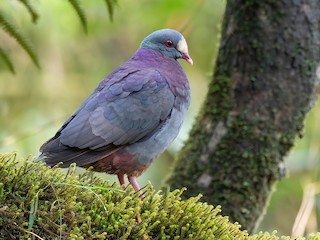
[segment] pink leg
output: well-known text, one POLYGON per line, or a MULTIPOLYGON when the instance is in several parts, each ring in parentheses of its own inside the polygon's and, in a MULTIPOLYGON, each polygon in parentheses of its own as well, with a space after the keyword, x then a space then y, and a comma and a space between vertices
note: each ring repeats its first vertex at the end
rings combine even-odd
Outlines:
POLYGON ((140 190, 139 184, 138 183, 135 177, 129 177, 128 175, 128 179, 133 188, 134 188, 135 192, 139 192, 140 193, 140 197, 143 198, 144 196, 140 190))
POLYGON ((118 176, 117 174, 120 185, 124 187, 125 189, 125 185, 124 176, 123 174, 119 174, 118 176))
MULTIPOLYGON (((135 177, 129 177, 128 175, 128 179, 133 188, 134 188, 135 192, 139 192, 139 196, 141 199, 145 197, 144 196, 142 192, 141 190, 140 192, 140 188, 138 183, 135 177)), ((137 216, 137 222, 140 224, 142 221, 140 213, 138 211, 137 216)), ((143 239, 150 239, 144 234, 142 238, 143 239)), ((142 203, 143 205, 143 202, 142 203)))

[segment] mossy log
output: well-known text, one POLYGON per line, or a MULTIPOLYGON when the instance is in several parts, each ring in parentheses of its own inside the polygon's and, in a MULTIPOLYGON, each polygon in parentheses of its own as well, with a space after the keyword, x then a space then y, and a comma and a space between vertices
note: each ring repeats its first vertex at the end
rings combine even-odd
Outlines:
POLYGON ((283 160, 293 145, 296 137, 302 135, 304 118, 316 99, 315 90, 320 81, 315 74, 319 71, 320 53, 320 5, 318 0, 297 1, 293 0, 228 0, 225 13, 220 47, 215 69, 206 100, 185 145, 179 154, 176 165, 167 183, 174 189, 184 187, 189 190, 183 195, 187 198, 202 193, 204 201, 214 205, 221 205, 223 214, 228 215, 232 221, 238 221, 246 230, 253 231, 262 215, 275 183, 285 175, 283 160))
MULTIPOLYGON (((0 239, 232 239, 265 240, 290 239, 290 237, 277 237, 275 233, 261 233, 251 236, 245 231, 240 230, 240 224, 228 222, 228 217, 220 216, 220 208, 199 202, 200 196, 190 198, 182 201, 180 197, 184 190, 177 190, 163 194, 154 190, 150 184, 143 189, 145 197, 142 199, 130 188, 123 190, 116 184, 111 184, 95 176, 89 171, 82 175, 74 173, 75 166, 71 166, 66 174, 56 167, 51 169, 38 162, 23 160, 18 161, 15 154, 0 154, 0 239)), ((320 239, 320 233, 311 235, 307 239, 320 239)))

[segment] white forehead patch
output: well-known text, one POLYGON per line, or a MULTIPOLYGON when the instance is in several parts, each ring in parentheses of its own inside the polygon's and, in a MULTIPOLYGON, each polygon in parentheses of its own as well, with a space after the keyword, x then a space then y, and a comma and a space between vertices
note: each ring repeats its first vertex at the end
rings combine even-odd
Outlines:
POLYGON ((188 53, 188 48, 186 40, 184 38, 180 40, 177 45, 177 50, 182 53, 188 53))

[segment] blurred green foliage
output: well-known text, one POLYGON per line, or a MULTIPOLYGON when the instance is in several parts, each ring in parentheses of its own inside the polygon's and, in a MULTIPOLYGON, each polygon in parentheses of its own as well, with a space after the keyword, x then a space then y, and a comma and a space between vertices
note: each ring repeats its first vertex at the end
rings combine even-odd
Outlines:
MULTIPOLYGON (((38 57, 28 39, 24 37, 23 33, 17 27, 14 22, 14 19, 10 19, 6 14, 6 13, 0 10, 0 26, 4 32, 14 39, 26 52, 35 65, 40 68, 38 57)), ((74 9, 76 13, 85 32, 87 33, 88 30, 87 25, 87 21, 85 9, 82 6, 82 2, 79 0, 68 0, 68 1, 74 9)), ((31 22, 36 23, 39 17, 38 11, 34 8, 32 0, 17 0, 24 6, 31 17, 31 22)), ((9 54, 5 50, 0 47, 0 59, 2 59, 4 64, 7 65, 8 69, 13 73, 15 73, 14 65, 10 58, 9 54)), ((117 0, 104 0, 107 7, 110 19, 111 21, 113 18, 114 8, 117 3, 117 0)))
MULTIPOLYGON (((192 94, 191 107, 180 135, 165 154, 160 157, 143 176, 138 179, 141 185, 145 185, 149 179, 158 188, 172 165, 174 153, 180 148, 186 138, 207 91, 207 85, 211 78, 215 57, 217 53, 225 1, 221 0, 211 1, 199 0, 195 1, 177 0, 142 0, 138 1, 120 0, 114 12, 114 21, 110 21, 105 1, 81 1, 86 12, 88 32, 86 36, 76 13, 68 1, 52 0, 38 1, 34 6, 40 16, 36 24, 32 24, 28 11, 17 1, 7 0, 0 2, 0 9, 16 21, 18 27, 34 45, 42 68, 37 69, 21 47, 11 38, 0 31, 0 44, 5 47, 16 67, 16 74, 12 75, 5 64, 0 59, 0 152, 10 152, 17 149, 19 156, 25 157, 30 154, 36 156, 42 143, 52 136, 65 120, 94 89, 107 74, 130 57, 139 46, 141 40, 152 31, 163 28, 172 28, 182 31, 188 42, 190 54, 194 61, 193 67, 181 62, 191 82, 192 94)), ((320 133, 320 116, 319 105, 316 105, 307 118, 304 138, 297 140, 297 146, 291 151, 285 164, 289 170, 289 178, 278 184, 277 190, 273 196, 266 218, 262 225, 261 230, 278 229, 280 234, 289 234, 300 203, 303 188, 306 183, 318 180, 320 133), (291 212, 290 217, 282 212, 291 212)), ((100 174, 102 177, 115 180, 116 178, 100 174)))

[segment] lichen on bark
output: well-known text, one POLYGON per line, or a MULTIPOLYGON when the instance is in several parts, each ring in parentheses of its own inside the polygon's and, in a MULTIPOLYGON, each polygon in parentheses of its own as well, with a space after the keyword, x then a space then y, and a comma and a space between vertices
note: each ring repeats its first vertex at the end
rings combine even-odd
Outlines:
POLYGON ((316 69, 320 59, 320 38, 319 34, 320 6, 316 0, 299 1, 257 0, 229 0, 227 4, 220 47, 213 76, 205 102, 187 141, 179 154, 175 167, 167 183, 173 188, 188 187, 184 197, 194 196, 200 193, 204 195, 203 200, 215 205, 221 205, 223 213, 238 221, 250 232, 254 229, 263 212, 275 182, 284 176, 283 160, 294 143, 296 136, 301 136, 303 121, 315 98, 315 89, 317 82, 316 69))

